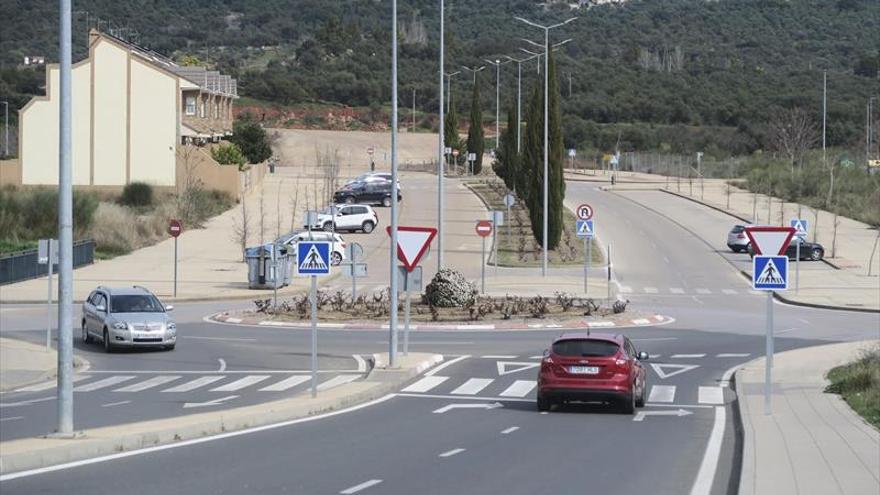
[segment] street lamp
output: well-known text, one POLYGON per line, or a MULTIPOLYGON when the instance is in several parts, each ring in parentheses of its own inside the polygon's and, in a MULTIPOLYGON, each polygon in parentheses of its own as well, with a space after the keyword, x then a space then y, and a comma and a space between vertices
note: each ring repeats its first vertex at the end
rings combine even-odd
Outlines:
POLYGON ((500 139, 500 129, 499 125, 500 117, 500 66, 510 62, 510 60, 502 61, 499 59, 495 59, 494 61, 486 59, 486 62, 496 67, 496 117, 495 121, 496 125, 496 133, 495 150, 498 150, 500 139))
MULTIPOLYGON (((437 246, 438 250, 437 261, 437 266, 438 272, 443 266, 444 213, 444 201, 445 197, 444 190, 445 158, 445 125, 443 79, 445 74, 445 13, 444 0, 440 0, 440 36, 439 59, 439 76, 440 89, 439 112, 439 123, 438 127, 439 133, 438 166, 437 172, 438 176, 438 231, 437 246)), ((396 250, 396 245, 393 245, 392 251, 396 250)), ((446 77, 448 78, 457 73, 456 72, 446 77)), ((392 273, 391 276, 396 278, 396 274, 392 273)), ((447 99, 447 112, 449 103, 447 99)))
POLYGON ((476 73, 481 71, 485 69, 485 66, 481 66, 478 68, 473 68, 465 66, 461 67, 473 73, 473 82, 475 85, 475 81, 476 73))
POLYGON ((397 257, 398 235, 398 203, 397 199, 398 163, 397 137, 398 131, 398 47, 397 24, 397 0, 392 0, 392 53, 391 82, 392 90, 391 99, 392 103, 391 162, 391 214, 390 225, 391 229, 390 256, 390 308, 391 312, 389 326, 389 367, 393 368, 397 366, 397 334, 398 312, 398 264, 397 257))
POLYGON ((456 71, 451 73, 446 73, 445 75, 447 79, 446 96, 446 113, 449 113, 450 109, 451 91, 451 78, 456 75, 461 73, 461 71, 456 71))
POLYGON ((513 62, 517 63, 518 70, 517 89, 517 153, 519 154, 521 150, 521 64, 527 61, 540 56, 540 54, 533 54, 532 56, 522 59, 515 59, 507 55, 506 58, 513 62))
POLYGON ((5 137, 4 156, 7 157, 9 156, 9 138, 8 115, 8 101, 0 101, 4 106, 4 125, 5 137))
POLYGON ((545 53, 544 102, 544 133, 543 166, 543 219, 542 223, 543 235, 542 276, 547 276, 548 254, 548 194, 549 128, 548 120, 549 112, 548 104, 549 88, 549 69, 548 71, 550 46, 549 39, 549 30, 563 26, 577 19, 577 17, 573 17, 561 23, 554 24, 549 26, 543 26, 520 17, 515 18, 531 26, 539 28, 544 30, 545 38, 544 49, 545 53))
POLYGON ((871 120, 872 116, 872 102, 878 97, 872 96, 868 98, 866 113, 866 166, 870 165, 871 154, 872 132, 872 124, 871 120))

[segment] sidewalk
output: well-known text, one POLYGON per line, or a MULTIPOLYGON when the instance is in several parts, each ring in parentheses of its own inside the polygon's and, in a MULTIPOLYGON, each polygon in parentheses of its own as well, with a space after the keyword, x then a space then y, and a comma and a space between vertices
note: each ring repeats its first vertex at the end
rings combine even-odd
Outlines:
POLYGON ((10 390, 51 379, 55 376, 57 365, 55 350, 46 351, 45 347, 32 344, 15 339, 0 337, 0 393, 10 390))
POLYGON ((880 494, 880 433, 861 418, 837 395, 823 393, 827 382, 824 377, 828 370, 857 358, 859 350, 872 345, 871 341, 820 346, 775 354, 773 372, 772 415, 765 415, 763 402, 764 372, 764 357, 748 363, 736 373, 736 389, 744 432, 743 459, 739 495, 781 495, 811 493, 827 495, 838 494, 880 494))

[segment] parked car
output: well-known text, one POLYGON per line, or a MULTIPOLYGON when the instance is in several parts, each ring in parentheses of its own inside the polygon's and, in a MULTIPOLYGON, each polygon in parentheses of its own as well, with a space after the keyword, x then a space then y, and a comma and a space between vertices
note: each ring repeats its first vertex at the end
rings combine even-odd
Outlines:
POLYGON ((745 225, 734 225, 727 237, 727 246, 734 252, 745 252, 748 248, 749 240, 745 232, 745 225))
MULTIPOLYGON (((334 200, 336 203, 381 205, 386 207, 390 207, 392 203, 392 186, 390 181, 370 181, 366 182, 354 182, 343 187, 334 193, 334 200)), ((402 201, 402 195, 398 187, 397 196, 398 201, 402 201)))
MULTIPOLYGON (((316 222, 311 227, 314 230, 335 231, 354 231, 361 230, 366 233, 371 233, 379 223, 378 215, 372 207, 362 204, 340 204, 336 206, 337 211, 335 217, 331 213, 330 208, 328 208, 318 214, 316 222)), ((306 224, 305 228, 310 227, 306 224)))
MULTIPOLYGON (((800 243, 800 260, 821 261, 824 257, 824 247, 818 243, 808 242, 799 237, 793 237, 785 251, 785 255, 791 260, 797 259, 797 244, 800 243)), ((750 242, 747 247, 750 257, 754 257, 755 253, 750 242)), ((775 253, 764 253, 767 254, 777 254, 775 253)))
MULTIPOLYGON (((345 185, 349 185, 354 183, 363 182, 390 182, 392 179, 392 174, 389 172, 368 172, 370 173, 363 174, 351 180, 347 181, 345 185)), ((399 189, 401 188, 400 184, 399 179, 397 183, 399 189)))
POLYGON ((145 347, 160 347, 170 350, 175 349, 177 333, 176 324, 168 313, 174 308, 170 305, 165 306, 148 290, 139 286, 119 288, 113 288, 98 286, 88 297, 82 306, 82 338, 84 343, 90 343, 96 339, 101 341, 105 351, 109 353, 120 347, 136 348, 145 347))
POLYGON ((337 233, 314 230, 310 233, 307 231, 296 231, 281 237, 277 242, 282 245, 286 246, 291 257, 296 257, 296 247, 299 242, 305 240, 326 241, 331 243, 331 265, 336 266, 340 265, 346 258, 345 251, 347 245, 342 236, 337 233))
POLYGON ((618 403, 624 413, 633 414, 635 407, 643 407, 646 401, 646 370, 640 362, 649 358, 646 352, 637 352, 631 341, 626 336, 591 333, 569 333, 556 338, 549 349, 544 352, 538 377, 537 406, 538 411, 549 411, 553 405, 570 401, 618 403))

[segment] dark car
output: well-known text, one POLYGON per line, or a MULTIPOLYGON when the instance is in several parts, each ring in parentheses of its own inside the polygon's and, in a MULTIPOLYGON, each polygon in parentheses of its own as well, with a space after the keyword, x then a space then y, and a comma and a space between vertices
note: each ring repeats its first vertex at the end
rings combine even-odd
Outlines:
MULTIPOLYGON (((824 247, 818 243, 808 242, 798 237, 793 237, 784 253, 790 260, 794 260, 797 256, 798 243, 800 243, 800 259, 804 260, 821 261, 824 256, 824 247)), ((755 254, 751 243, 748 243, 748 250, 750 257, 754 257, 755 254)), ((770 255, 776 253, 764 253, 770 255)))
MULTIPOLYGON (((390 207, 392 203, 392 185, 390 181, 359 181, 348 184, 334 193, 334 201, 338 203, 355 204, 353 203, 379 205, 390 207)), ((402 201, 402 196, 398 187, 397 196, 398 201, 402 201)))
POLYGON ((646 399, 646 370, 640 361, 648 359, 648 353, 637 351, 631 341, 626 336, 589 333, 572 333, 559 336, 544 354, 538 376, 537 407, 538 411, 548 411, 554 404, 569 401, 618 403, 624 413, 632 414, 635 408, 644 406, 646 399))

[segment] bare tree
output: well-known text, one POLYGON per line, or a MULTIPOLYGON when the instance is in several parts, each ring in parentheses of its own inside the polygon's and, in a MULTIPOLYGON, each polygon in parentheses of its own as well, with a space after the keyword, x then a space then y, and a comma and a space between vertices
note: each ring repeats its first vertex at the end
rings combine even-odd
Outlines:
POLYGON ((248 243, 250 235, 251 221, 244 195, 242 193, 239 198, 240 202, 240 208, 238 214, 233 221, 233 240, 240 245, 241 249, 242 261, 244 261, 244 253, 248 243))
POLYGON ((769 124, 769 132, 770 144, 773 149, 784 154, 788 158, 792 174, 796 165, 802 169, 804 156, 808 150, 815 146, 819 139, 819 133, 812 117, 803 108, 792 108, 779 111, 771 120, 769 124))
POLYGON ((265 229, 265 186, 261 185, 260 189, 259 204, 259 238, 261 247, 264 243, 265 229))
POLYGON ((282 220, 281 199, 281 191, 283 183, 283 178, 278 185, 276 197, 276 232, 275 237, 276 239, 281 236, 281 232, 280 232, 282 220))
POLYGON ((182 145, 177 147, 178 162, 182 168, 182 180, 176 184, 176 193, 175 198, 177 214, 180 219, 191 228, 200 227, 199 202, 201 200, 204 184, 197 172, 198 163, 196 159, 197 147, 193 145, 182 145))
POLYGON ((299 199, 299 178, 297 178, 293 196, 288 199, 288 205, 290 209, 291 213, 290 224, 290 231, 292 231, 296 228, 295 224, 297 216, 298 207, 299 199))

